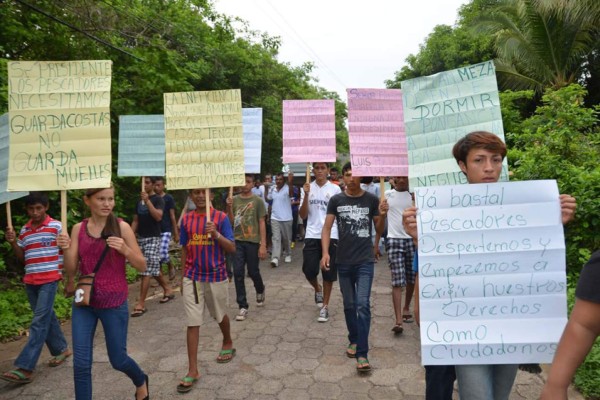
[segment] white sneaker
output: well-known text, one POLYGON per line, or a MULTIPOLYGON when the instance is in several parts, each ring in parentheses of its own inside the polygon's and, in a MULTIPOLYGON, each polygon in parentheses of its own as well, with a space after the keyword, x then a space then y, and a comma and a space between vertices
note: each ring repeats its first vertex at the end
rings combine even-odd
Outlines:
POLYGON ((278 267, 278 260, 277 258, 273 258, 271 261, 271 267, 274 268, 278 267))
POLYGON ((241 308, 235 318, 238 321, 244 321, 246 318, 248 314, 248 310, 244 308, 241 308))
POLYGON ((327 322, 329 319, 328 307, 322 307, 319 313, 318 322, 327 322))
POLYGON ((293 258, 289 255, 287 256, 286 256, 284 260, 286 264, 287 263, 291 263, 292 259, 293 258))

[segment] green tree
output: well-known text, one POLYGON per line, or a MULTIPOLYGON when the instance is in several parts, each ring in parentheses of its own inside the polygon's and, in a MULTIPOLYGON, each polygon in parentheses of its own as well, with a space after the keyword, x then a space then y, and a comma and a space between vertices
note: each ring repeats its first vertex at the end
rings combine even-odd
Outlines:
POLYGON ((502 0, 496 6, 472 21, 476 32, 493 35, 497 57, 495 61, 500 83, 503 87, 518 89, 534 89, 540 93, 545 87, 559 88, 580 81, 586 71, 586 59, 598 46, 599 40, 600 3, 594 0, 502 0))
POLYGON ((548 88, 542 98, 542 105, 536 109, 535 114, 519 125, 515 125, 506 133, 507 141, 514 143, 509 149, 508 158, 515 180, 556 179, 561 193, 572 194, 577 200, 578 206, 575 220, 566 226, 567 260, 569 272, 577 272, 595 249, 600 248, 600 239, 597 234, 600 230, 600 166, 600 137, 598 108, 585 108, 583 100, 587 92, 580 85, 575 84, 556 90, 548 88))

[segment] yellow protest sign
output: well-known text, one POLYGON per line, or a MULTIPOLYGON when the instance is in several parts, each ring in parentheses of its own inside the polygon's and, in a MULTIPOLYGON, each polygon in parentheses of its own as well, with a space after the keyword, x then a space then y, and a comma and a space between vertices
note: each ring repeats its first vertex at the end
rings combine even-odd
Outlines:
POLYGON ((245 180, 244 145, 242 118, 241 93, 239 89, 227 90, 173 93, 164 93, 164 103, 167 186, 172 190, 180 189, 228 187, 243 185, 245 180))
POLYGON ((10 144, 8 190, 59 190, 101 187, 109 187, 111 178, 110 108, 110 94, 112 62, 105 60, 85 61, 35 62, 8 62, 9 94, 9 112, 10 144))

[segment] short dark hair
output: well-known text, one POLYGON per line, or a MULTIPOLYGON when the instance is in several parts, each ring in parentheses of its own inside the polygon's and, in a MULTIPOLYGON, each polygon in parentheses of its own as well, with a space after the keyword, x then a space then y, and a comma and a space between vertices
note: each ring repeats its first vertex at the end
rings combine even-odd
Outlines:
POLYGON ((479 149, 483 149, 494 153, 501 154, 502 158, 506 157, 507 151, 505 143, 495 134, 485 131, 474 131, 461 138, 454 146, 452 152, 457 164, 460 160, 466 165, 468 153, 474 148, 479 149))
POLYGON ((316 164, 325 164, 328 169, 329 167, 329 163, 327 162, 313 162, 312 165, 313 169, 314 168, 316 164))
POLYGON ((330 168, 330 172, 339 172, 337 168, 335 166, 330 168))
POLYGON ((161 178, 162 177, 151 176, 146 177, 150 180, 152 184, 157 183, 155 182, 161 178))
POLYGON ((342 174, 344 175, 348 170, 352 170, 352 167, 350 162, 346 162, 348 163, 345 163, 342 169, 342 174))
POLYGON ((276 177, 280 177, 278 176, 284 177, 284 173, 282 172, 278 172, 276 175, 276 177))
POLYGON ((366 176, 361 178, 361 183, 367 184, 371 184, 373 182, 374 178, 375 177, 370 176, 366 176))
POLYGON ((251 177, 254 182, 256 179, 256 178, 255 174, 247 173, 245 173, 245 177, 251 177))
POLYGON ((34 192, 30 192, 25 198, 24 201, 26 206, 32 206, 30 205, 40 204, 46 207, 50 204, 49 203, 48 197, 46 193, 37 191, 32 191, 34 192))
POLYGON ((162 176, 157 176, 155 177, 151 177, 151 181, 154 183, 158 182, 159 181, 163 182, 163 183, 165 182, 165 178, 162 176), (152 178, 154 178, 154 181, 152 181, 152 178))

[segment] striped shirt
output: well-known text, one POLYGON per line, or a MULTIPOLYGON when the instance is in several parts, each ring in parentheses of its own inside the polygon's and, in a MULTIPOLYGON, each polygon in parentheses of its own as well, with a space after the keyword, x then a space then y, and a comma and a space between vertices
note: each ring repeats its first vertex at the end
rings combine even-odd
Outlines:
MULTIPOLYGON (((209 282, 220 282, 227 279, 226 264, 224 251, 218 244, 216 240, 205 233, 206 214, 197 212, 197 211, 186 213, 182 220, 180 232, 180 245, 186 246, 187 254, 185 262, 184 276, 194 281, 209 282)), ((229 240, 233 241, 234 239, 232 228, 229 220, 226 214, 212 208, 210 210, 211 219, 215 224, 219 233, 229 240)))
POLYGON ((57 237, 62 231, 61 223, 47 215, 45 220, 36 228, 33 228, 30 221, 21 229, 17 243, 18 246, 23 249, 25 262, 25 275, 22 281, 26 284, 35 285, 41 285, 62 279, 62 251, 57 244, 57 237))

